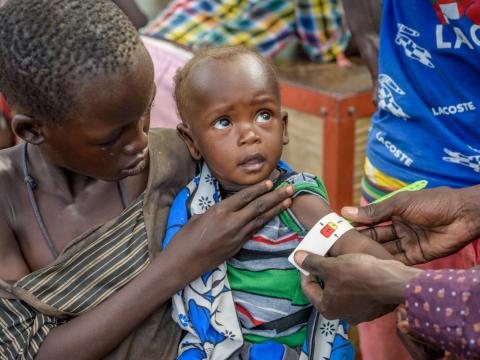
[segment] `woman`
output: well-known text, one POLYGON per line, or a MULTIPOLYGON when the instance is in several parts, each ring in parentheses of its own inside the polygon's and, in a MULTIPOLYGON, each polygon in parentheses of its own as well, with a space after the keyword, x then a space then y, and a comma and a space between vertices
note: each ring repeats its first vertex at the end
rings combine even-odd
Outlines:
POLYGON ((155 93, 152 63, 133 26, 116 6, 105 0, 10 0, 0 11, 0 89, 13 111, 12 129, 26 143, 0 152, 0 348, 0 358, 71 359, 123 358, 144 359, 172 359, 176 356, 180 332, 171 320, 168 299, 191 281, 237 252, 249 235, 289 205, 292 188, 267 193, 273 185, 268 181, 248 188, 190 222, 172 241, 166 250, 160 252, 166 219, 172 199, 193 174, 194 166, 184 146, 173 131, 160 130, 149 133, 150 110, 155 93))

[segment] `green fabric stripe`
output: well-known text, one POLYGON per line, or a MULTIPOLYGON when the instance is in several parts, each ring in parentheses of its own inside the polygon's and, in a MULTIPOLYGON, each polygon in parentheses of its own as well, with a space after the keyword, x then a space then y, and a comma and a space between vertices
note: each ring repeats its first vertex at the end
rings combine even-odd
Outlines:
MULTIPOLYGON (((329 202, 328 197, 327 191, 323 183, 319 178, 315 178, 317 185, 307 182, 298 183, 293 185, 296 193, 300 193, 303 191, 307 190, 315 193, 322 197, 327 203, 329 202)), ((305 232, 302 228, 297 222, 288 209, 283 211, 279 215, 281 222, 291 230, 301 236, 305 235, 305 232)), ((286 181, 278 185, 277 188, 280 188, 287 185, 291 185, 286 181)))
MULTIPOLYGON (((256 38, 260 38, 262 40, 261 36, 270 32, 272 27, 276 26, 277 23, 283 20, 289 20, 294 17, 295 11, 293 7, 289 6, 282 6, 286 4, 284 1, 281 1, 276 4, 280 6, 271 6, 270 10, 269 7, 262 7, 268 11, 268 12, 273 13, 277 12, 275 20, 271 22, 267 27, 264 20, 260 23, 264 26, 259 26, 256 30, 250 31, 251 35, 244 43, 247 43, 256 39, 256 38)), ((238 27, 241 29, 241 26, 238 27)))
POLYGON ((238 269, 230 265, 227 265, 227 271, 229 283, 232 290, 237 290, 263 296, 286 299, 290 300, 293 305, 302 306, 309 304, 308 300, 301 291, 300 274, 297 269, 280 270, 274 269, 255 272, 251 271, 238 269))
POLYGON ((304 346, 303 345, 306 339, 307 333, 307 326, 304 326, 298 331, 292 334, 285 336, 274 338, 270 338, 252 334, 244 334, 244 338, 247 342, 254 343, 261 343, 269 341, 273 341, 284 344, 292 348, 304 346))

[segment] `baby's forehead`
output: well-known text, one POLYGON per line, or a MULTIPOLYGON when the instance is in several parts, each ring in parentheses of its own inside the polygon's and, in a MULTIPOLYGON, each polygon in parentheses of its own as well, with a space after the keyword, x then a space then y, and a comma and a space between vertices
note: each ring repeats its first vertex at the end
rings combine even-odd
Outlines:
POLYGON ((196 64, 191 70, 187 80, 188 87, 192 93, 204 92, 227 83, 234 88, 236 84, 245 83, 263 87, 275 91, 278 86, 276 77, 271 67, 255 55, 247 53, 242 53, 226 58, 222 58, 208 57, 196 64))

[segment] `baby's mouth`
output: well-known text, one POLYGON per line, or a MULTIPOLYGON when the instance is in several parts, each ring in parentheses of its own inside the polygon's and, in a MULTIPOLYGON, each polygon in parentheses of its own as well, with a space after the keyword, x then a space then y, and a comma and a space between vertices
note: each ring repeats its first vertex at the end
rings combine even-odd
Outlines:
POLYGON ((264 156, 260 154, 255 154, 248 156, 242 160, 239 164, 240 168, 241 167, 248 172, 254 172, 260 170, 263 166, 265 162, 266 161, 264 156))

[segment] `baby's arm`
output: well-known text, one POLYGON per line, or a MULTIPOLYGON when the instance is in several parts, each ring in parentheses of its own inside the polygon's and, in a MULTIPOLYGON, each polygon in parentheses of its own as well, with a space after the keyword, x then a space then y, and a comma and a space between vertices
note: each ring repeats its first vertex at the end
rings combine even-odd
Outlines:
MULTIPOLYGON (((353 229, 352 229, 339 238, 327 253, 332 256, 337 256, 349 253, 362 253, 369 254, 381 259, 393 259, 392 255, 385 250, 381 245, 369 238, 353 229)), ((333 211, 331 209, 321 197, 312 195, 303 195, 295 197, 290 208, 300 222, 305 228, 310 229, 324 216, 333 211)))

